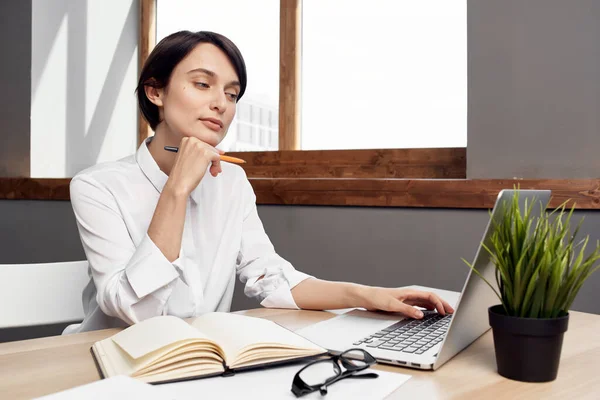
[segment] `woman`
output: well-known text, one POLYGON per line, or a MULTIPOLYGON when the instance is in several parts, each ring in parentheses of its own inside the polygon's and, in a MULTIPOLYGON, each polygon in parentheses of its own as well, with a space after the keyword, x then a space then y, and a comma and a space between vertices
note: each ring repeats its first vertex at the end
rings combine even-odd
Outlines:
POLYGON ((210 311, 230 311, 236 272, 245 286, 245 294, 258 299, 266 307, 316 309, 333 309, 354 307, 399 312, 414 318, 421 318, 423 313, 413 306, 437 309, 441 315, 454 310, 434 294, 420 291, 363 286, 349 283, 323 281, 297 271, 274 251, 257 214, 255 196, 242 168, 219 160, 222 152, 215 148, 224 138, 235 114, 237 101, 243 96, 246 86, 245 64, 237 47, 228 39, 216 33, 183 31, 168 36, 157 45, 148 58, 141 72, 137 92, 141 112, 156 134, 140 145, 136 154, 118 161, 96 165, 81 172, 71 182, 71 199, 84 249, 89 262, 92 279, 84 292, 85 319, 81 326, 68 328, 66 332, 84 331, 131 324, 156 315, 168 314, 187 317, 210 311), (179 147, 178 153, 165 151, 165 146, 179 147))

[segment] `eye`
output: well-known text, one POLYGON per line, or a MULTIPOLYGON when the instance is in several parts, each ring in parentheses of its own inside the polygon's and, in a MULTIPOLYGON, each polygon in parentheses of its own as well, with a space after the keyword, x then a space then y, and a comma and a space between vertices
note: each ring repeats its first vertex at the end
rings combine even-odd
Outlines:
POLYGON ((202 82, 195 82, 195 85, 200 87, 203 88, 207 88, 211 87, 206 83, 202 82))
POLYGON ((235 93, 226 93, 226 94, 229 98, 232 101, 236 101, 238 97, 239 96, 235 93))

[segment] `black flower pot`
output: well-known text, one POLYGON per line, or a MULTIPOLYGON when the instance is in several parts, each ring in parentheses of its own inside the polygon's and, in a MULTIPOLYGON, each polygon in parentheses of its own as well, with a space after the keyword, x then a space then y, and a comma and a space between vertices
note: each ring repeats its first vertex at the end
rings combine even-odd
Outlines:
POLYGON ((489 323, 492 328, 498 373, 507 378, 520 381, 531 382, 546 382, 556 379, 560 358, 564 333, 568 327, 569 314, 556 318, 545 319, 541 318, 524 318, 507 316, 501 304, 489 308, 489 323))

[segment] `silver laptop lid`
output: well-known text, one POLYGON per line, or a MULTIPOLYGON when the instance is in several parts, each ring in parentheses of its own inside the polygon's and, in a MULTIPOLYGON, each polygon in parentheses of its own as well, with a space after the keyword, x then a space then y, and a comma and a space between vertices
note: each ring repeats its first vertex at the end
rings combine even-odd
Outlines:
MULTIPOLYGON (((464 265, 469 271, 465 284, 455 308, 455 312, 435 363, 433 369, 438 368, 474 341, 489 329, 488 308, 500 302, 498 298, 492 290, 480 277, 473 273, 468 266, 464 265)), ((495 205, 472 264, 497 290, 495 274, 495 268, 487 251, 482 247, 481 243, 485 243, 489 247, 492 228, 492 220, 498 221, 503 212, 505 205, 510 205, 516 190, 502 190, 498 195, 495 205)), ((529 205, 533 201, 537 202, 532 212, 539 213, 545 209, 551 195, 551 190, 518 190, 520 210, 524 210, 526 198, 529 205)))

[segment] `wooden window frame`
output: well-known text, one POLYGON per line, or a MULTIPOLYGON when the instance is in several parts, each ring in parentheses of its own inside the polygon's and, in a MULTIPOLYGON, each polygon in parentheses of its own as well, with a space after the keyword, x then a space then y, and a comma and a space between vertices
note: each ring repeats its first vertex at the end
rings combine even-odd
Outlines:
MULTIPOLYGON (((156 44, 156 0, 140 0, 140 12, 138 58, 138 75, 142 68, 145 61, 156 44)), ((138 137, 137 144, 138 146, 153 133, 149 125, 143 117, 140 111, 138 109, 138 137)))
MULTIPOLYGON (((466 179, 466 148, 434 149, 385 149, 300 151, 300 68, 301 14, 302 0, 280 0, 280 64, 279 151, 236 153, 249 161, 245 168, 257 196, 257 204, 400 207, 465 208, 492 208, 498 191, 518 185, 523 189, 550 189, 554 193, 549 207, 556 207, 568 198, 576 203, 576 209, 600 209, 600 179, 466 179)), ((0 178, 0 199, 17 200, 69 200, 69 179, 40 179, 24 177, 20 178, 0 178)), ((140 69, 156 42, 156 0, 140 0, 139 65, 140 69)), ((150 128, 140 115, 138 121, 138 144, 151 135, 150 128)))

